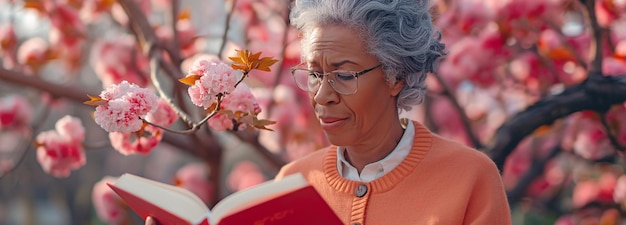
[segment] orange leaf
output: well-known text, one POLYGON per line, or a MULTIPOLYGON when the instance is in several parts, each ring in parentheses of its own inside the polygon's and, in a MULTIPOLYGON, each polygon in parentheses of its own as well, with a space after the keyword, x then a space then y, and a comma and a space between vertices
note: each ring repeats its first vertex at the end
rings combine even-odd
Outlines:
POLYGON ((105 100, 97 96, 93 96, 89 95, 87 96, 91 99, 88 101, 83 102, 84 104, 92 106, 99 106, 104 104, 107 103, 107 100, 105 100))
POLYGON ((266 130, 273 131, 273 130, 266 127, 264 126, 275 124, 276 122, 274 121, 262 119, 260 120, 255 117, 253 121, 253 125, 255 128, 262 129, 266 130))
MULTIPOLYGON (((255 53, 248 56, 248 62, 251 63, 249 62, 253 62, 257 61, 262 53, 263 52, 257 52, 259 53, 255 53)), ((246 54, 250 54, 249 52, 246 54)))
POLYGON ((41 14, 45 14, 46 12, 46 11, 41 1, 39 0, 26 0, 23 6, 24 8, 28 9, 32 9, 36 11, 41 14))
POLYGON ((180 11, 178 16, 178 20, 189 20, 191 18, 190 11, 190 10, 186 8, 180 11))
POLYGON ((233 64, 233 65, 230 66, 235 70, 240 70, 244 71, 248 68, 244 65, 233 64))
POLYGON ((35 148, 44 147, 45 146, 44 143, 39 142, 35 141, 34 143, 33 141, 33 146, 34 144, 35 148))
POLYGON ((543 136, 548 134, 552 131, 552 127, 547 125, 543 125, 535 129, 534 134, 534 135, 539 136, 543 136))
POLYGON ((205 110, 206 113, 210 113, 212 112, 216 109, 217 105, 217 103, 215 102, 213 103, 212 104, 212 105, 205 110))
POLYGON ((191 86, 195 84, 195 82, 201 78, 201 75, 189 75, 189 76, 179 79, 179 83, 180 82, 184 84, 189 85, 191 86))
POLYGON ((270 72, 270 68, 268 68, 277 62, 279 61, 277 60, 276 60, 271 57, 263 57, 259 62, 259 64, 257 68, 255 69, 265 71, 267 72, 270 72))

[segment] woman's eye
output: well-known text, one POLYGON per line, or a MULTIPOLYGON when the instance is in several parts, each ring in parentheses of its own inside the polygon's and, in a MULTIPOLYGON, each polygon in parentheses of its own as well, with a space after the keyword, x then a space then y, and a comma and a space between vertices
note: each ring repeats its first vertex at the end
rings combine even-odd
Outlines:
POLYGON ((316 72, 310 72, 309 75, 310 78, 314 78, 319 79, 321 76, 321 74, 316 72))
POLYGON ((337 73, 336 74, 337 79, 342 80, 351 80, 356 78, 352 75, 353 74, 339 72, 337 73))

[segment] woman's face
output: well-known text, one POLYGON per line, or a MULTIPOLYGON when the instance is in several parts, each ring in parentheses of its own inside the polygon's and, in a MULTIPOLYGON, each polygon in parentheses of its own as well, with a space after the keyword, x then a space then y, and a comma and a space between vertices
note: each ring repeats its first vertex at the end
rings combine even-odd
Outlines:
MULTIPOLYGON (((332 144, 340 146, 351 146, 363 144, 376 140, 376 137, 386 136, 380 132, 388 132, 383 129, 376 129, 379 122, 398 121, 396 97, 402 87, 400 83, 390 86, 385 80, 382 68, 378 68, 359 76, 357 93, 350 95, 342 95, 337 93, 329 84, 326 76, 318 91, 310 94, 311 104, 327 137, 332 144)), ((328 25, 315 28, 306 36, 302 46, 306 65, 310 70, 325 73, 336 70, 358 72, 375 66, 381 63, 375 57, 367 53, 363 41, 355 31, 344 26, 328 25)))

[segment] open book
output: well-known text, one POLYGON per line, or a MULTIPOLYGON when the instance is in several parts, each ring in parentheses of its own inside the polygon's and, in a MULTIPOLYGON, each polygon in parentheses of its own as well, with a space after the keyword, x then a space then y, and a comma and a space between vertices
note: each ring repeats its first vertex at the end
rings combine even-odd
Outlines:
POLYGON ((213 225, 281 225, 285 224, 314 225, 342 225, 341 221, 313 187, 299 174, 290 175, 278 181, 269 181, 247 189, 232 194, 223 199, 210 211, 202 200, 191 192, 183 188, 151 180, 131 174, 124 174, 113 184, 108 184, 143 220, 148 216, 153 217, 161 225, 188 225, 192 224, 213 225))

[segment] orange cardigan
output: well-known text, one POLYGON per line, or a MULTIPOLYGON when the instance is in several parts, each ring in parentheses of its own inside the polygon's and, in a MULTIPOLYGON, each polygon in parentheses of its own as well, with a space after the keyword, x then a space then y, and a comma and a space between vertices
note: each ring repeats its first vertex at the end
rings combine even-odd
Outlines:
POLYGON ((277 175, 276 179, 295 173, 302 173, 322 196, 345 224, 354 225, 377 225, 410 224, 429 225, 433 224, 450 225, 504 225, 511 224, 510 212, 501 178, 495 165, 486 155, 478 151, 431 133, 428 129, 414 120, 415 130, 414 144, 409 154, 402 163, 385 175, 371 182, 365 183, 344 179, 337 171, 336 145, 312 153, 305 157, 285 165, 277 175))

